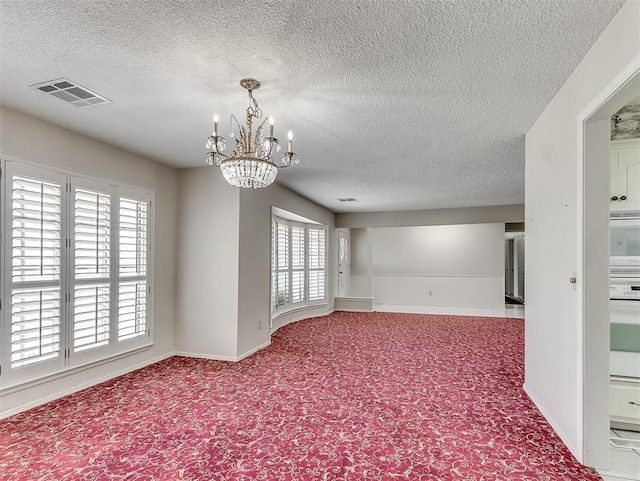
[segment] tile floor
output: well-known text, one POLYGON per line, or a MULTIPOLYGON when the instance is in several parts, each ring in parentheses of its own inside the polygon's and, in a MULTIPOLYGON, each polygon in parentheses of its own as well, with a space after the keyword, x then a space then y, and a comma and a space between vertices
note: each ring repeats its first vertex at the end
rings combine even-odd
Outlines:
MULTIPOLYGON (((618 448, 612 445, 610 453, 610 466, 609 470, 597 470, 604 481, 640 481, 640 449, 618 448)), ((616 437, 626 439, 640 440, 640 433, 615 429, 610 432, 611 437, 616 437)))

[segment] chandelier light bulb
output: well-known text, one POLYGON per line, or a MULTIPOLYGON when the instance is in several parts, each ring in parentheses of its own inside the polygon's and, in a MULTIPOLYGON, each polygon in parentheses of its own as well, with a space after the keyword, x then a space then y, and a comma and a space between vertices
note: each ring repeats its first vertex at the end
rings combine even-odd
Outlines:
POLYGON ((288 135, 288 152, 292 152, 292 144, 293 134, 291 130, 289 130, 288 135))
POLYGON ((272 139, 274 132, 274 119, 271 115, 269 118, 269 137, 271 137, 272 139))
POLYGON ((219 118, 217 114, 218 113, 214 113, 213 117, 214 133, 213 131, 214 136, 218 136, 218 132, 219 118))

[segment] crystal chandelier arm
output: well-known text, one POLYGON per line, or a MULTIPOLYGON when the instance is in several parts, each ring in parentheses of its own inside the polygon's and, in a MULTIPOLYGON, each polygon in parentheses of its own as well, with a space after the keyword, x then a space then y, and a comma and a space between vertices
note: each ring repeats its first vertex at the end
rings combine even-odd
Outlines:
POLYGON ((249 152, 249 144, 247 140, 247 136, 245 127, 241 125, 240 130, 240 139, 237 139, 237 146, 239 146, 241 150, 240 154, 244 155, 249 152))
POLYGON ((265 124, 270 120, 267 117, 259 126, 255 133, 254 143, 256 147, 256 150, 262 148, 265 156, 270 158, 271 152, 273 139, 268 136, 264 136, 263 133, 266 129, 265 124))
POLYGON ((239 149, 241 154, 243 154, 242 137, 243 139, 243 129, 240 125, 236 117, 232 113, 231 118, 231 130, 230 137, 235 137, 236 147, 230 157, 237 155, 239 149), (235 130, 237 130, 238 134, 236 137, 235 130))
POLYGON ((235 130, 236 128, 239 134, 241 129, 240 125, 235 115, 232 114, 231 117, 231 135, 229 136, 233 137, 235 134, 235 130), (235 122, 235 126, 234 128, 234 124, 235 122))

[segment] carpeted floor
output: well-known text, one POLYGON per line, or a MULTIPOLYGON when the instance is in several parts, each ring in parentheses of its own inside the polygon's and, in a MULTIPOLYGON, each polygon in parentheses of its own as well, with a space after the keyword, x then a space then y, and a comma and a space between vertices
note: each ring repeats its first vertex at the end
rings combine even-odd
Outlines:
POLYGON ((508 319, 378 313, 339 313, 282 327, 273 337, 272 346, 237 364, 175 357, 0 422, 0 480, 214 480, 218 481, 395 480, 569 480, 584 481, 601 479, 595 472, 577 463, 523 392, 523 320, 508 319))

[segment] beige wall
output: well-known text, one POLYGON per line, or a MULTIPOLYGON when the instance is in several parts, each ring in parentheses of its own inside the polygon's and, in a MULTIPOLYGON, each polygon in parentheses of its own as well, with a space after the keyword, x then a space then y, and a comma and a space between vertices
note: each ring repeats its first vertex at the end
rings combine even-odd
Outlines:
MULTIPOLYGON (((334 248, 331 242, 334 225, 334 214, 277 184, 265 189, 237 189, 227 184, 218 168, 204 167, 180 170, 179 175, 179 193, 178 298, 177 351, 187 354, 235 361, 269 344, 270 340, 270 283, 271 207, 275 206, 329 226, 329 251, 331 260, 334 248)), ((328 293, 333 294, 333 263, 330 259, 328 293)), ((327 306, 332 309, 333 297, 327 306)))
MULTIPOLYGON (((628 0, 613 19, 526 135, 526 248, 527 275, 526 282, 525 389, 576 457, 586 464, 605 467, 608 455, 607 436, 607 386, 606 369, 593 370, 584 358, 606 363, 608 347, 604 336, 585 350, 585 329, 590 328, 584 322, 585 283, 588 279, 579 275, 607 256, 607 239, 595 233, 602 225, 590 223, 593 215, 604 217, 589 208, 583 197, 600 196, 607 205, 608 176, 602 168, 596 188, 589 183, 598 180, 588 175, 583 185, 582 130, 582 117, 596 98, 601 95, 632 61, 637 63, 640 55, 640 1, 628 0), (597 256, 583 257, 584 241, 589 240, 592 234, 601 239, 597 256), (590 407, 595 404, 602 406, 598 413, 590 407), (570 277, 577 277, 577 284, 570 284, 570 277)), ((599 318, 593 332, 606 332, 607 318, 599 318)), ((602 265, 600 276, 606 279, 608 269, 602 265)))
POLYGON ((513 205, 461 208, 438 209, 390 212, 356 213, 344 213, 336 214, 336 227, 390 227, 471 224, 524 222, 524 204, 513 205))
POLYGON ((475 224, 372 228, 372 241, 373 296, 376 304, 390 305, 500 308, 504 308, 504 242, 505 236, 503 223, 475 224))
POLYGON ((176 350, 181 353, 213 358, 235 360, 237 353, 239 219, 239 190, 227 184, 218 168, 202 167, 179 170, 179 187, 178 260, 176 350))
POLYGON ((334 214, 326 209, 275 183, 267 189, 245 189, 240 192, 240 236, 239 289, 241 294, 238 300, 238 355, 241 356, 256 349, 269 342, 270 292, 270 266, 271 206, 277 207, 302 216, 328 226, 327 242, 329 255, 328 260, 329 266, 327 290, 329 299, 328 307, 309 311, 307 315, 315 315, 332 310, 333 304, 335 269, 335 225, 334 214))
POLYGON ((147 189, 155 192, 154 218, 155 266, 153 281, 154 344, 151 349, 58 379, 54 382, 42 383, 28 389, 14 390, 9 393, 0 391, 0 414, 10 412, 22 406, 35 404, 40 400, 55 398, 62 394, 161 358, 174 351, 174 322, 176 311, 175 293, 176 289, 177 207, 178 177, 175 169, 23 114, 0 107, 0 148, 3 158, 23 159, 41 162, 80 173, 147 189))

